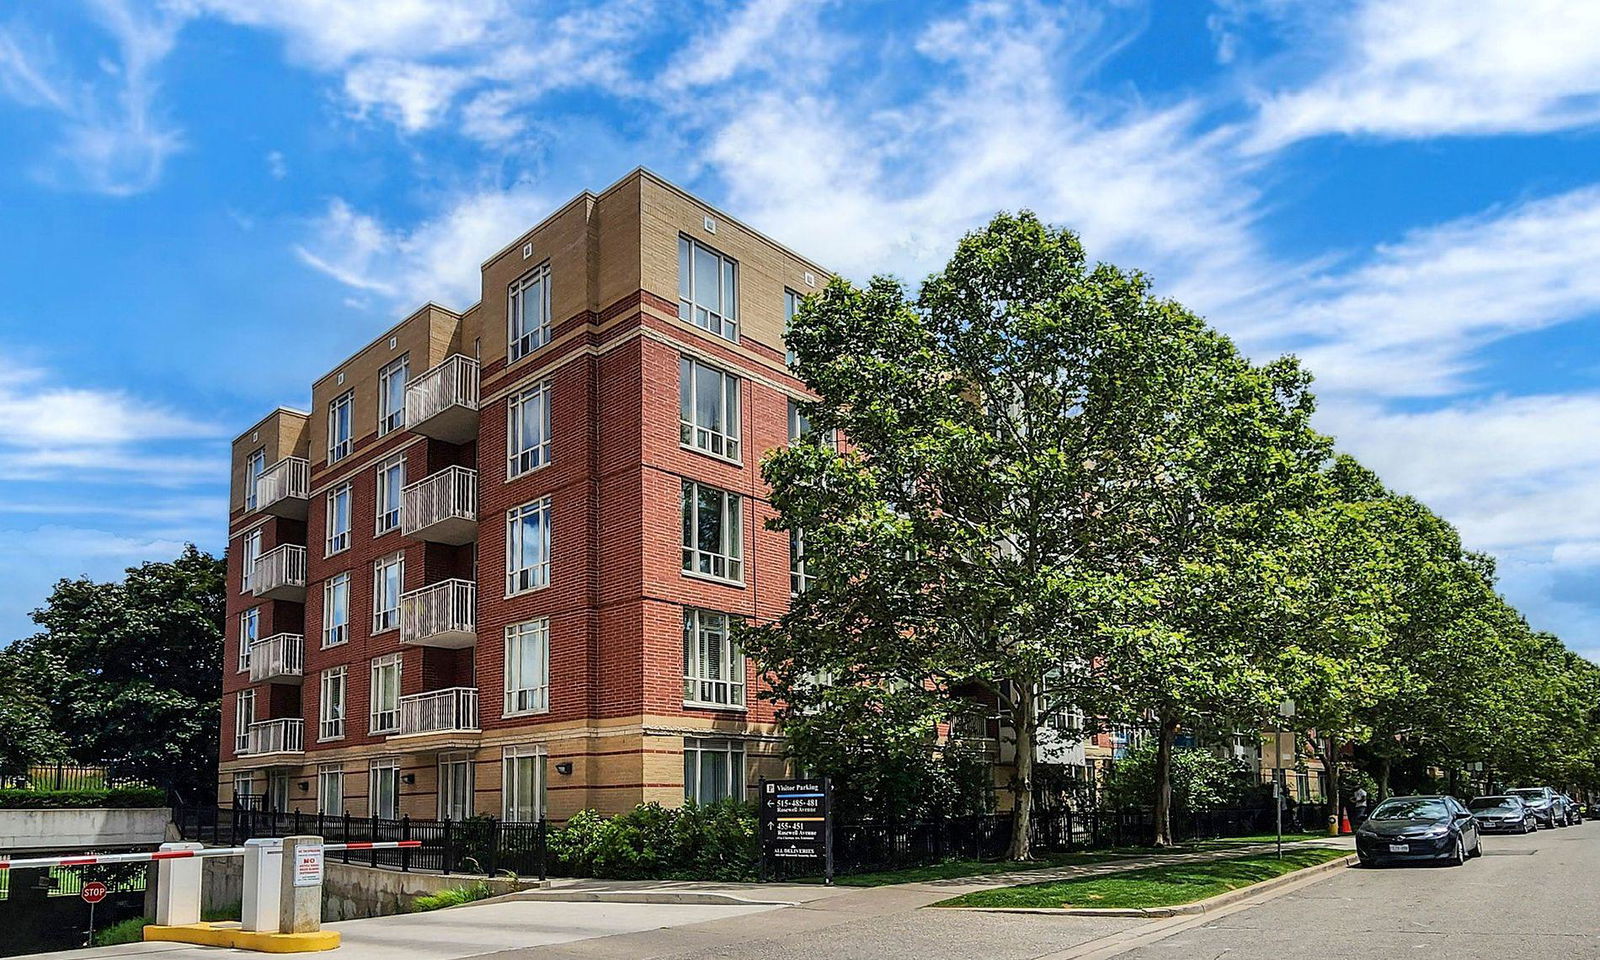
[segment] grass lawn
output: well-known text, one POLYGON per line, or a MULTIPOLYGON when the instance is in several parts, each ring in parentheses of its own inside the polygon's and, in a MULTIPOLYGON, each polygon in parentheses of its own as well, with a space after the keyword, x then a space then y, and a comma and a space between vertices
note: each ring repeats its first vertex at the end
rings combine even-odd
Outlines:
MULTIPOLYGON (((1277 839, 1276 833, 1269 833, 1242 837, 1212 839, 1193 842, 1189 848, 1205 850, 1246 844, 1275 843, 1277 839)), ((1282 839, 1285 844, 1298 841, 1331 839, 1324 833, 1297 833, 1285 832, 1282 839)))
POLYGON ((1024 885, 977 892, 941 902, 938 906, 977 907, 1114 908, 1149 908, 1191 903, 1348 855, 1349 850, 1299 849, 1286 852, 1281 860, 1270 854, 1225 859, 1199 863, 1167 865, 1081 879, 1024 885))

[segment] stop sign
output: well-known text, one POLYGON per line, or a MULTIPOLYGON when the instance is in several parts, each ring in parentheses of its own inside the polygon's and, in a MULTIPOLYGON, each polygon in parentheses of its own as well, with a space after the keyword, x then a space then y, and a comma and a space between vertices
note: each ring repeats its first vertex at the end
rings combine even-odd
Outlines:
POLYGON ((97 881, 91 881, 83 885, 80 894, 83 900, 90 904, 95 904, 103 900, 106 896, 108 891, 104 883, 97 881))

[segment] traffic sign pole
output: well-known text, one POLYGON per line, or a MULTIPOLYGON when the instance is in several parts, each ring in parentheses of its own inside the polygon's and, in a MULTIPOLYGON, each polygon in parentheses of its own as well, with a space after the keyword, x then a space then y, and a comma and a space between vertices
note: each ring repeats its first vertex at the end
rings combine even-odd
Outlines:
POLYGON ((104 883, 97 881, 91 881, 83 884, 80 890, 80 897, 89 904, 89 923, 87 945, 92 947, 94 938, 95 924, 95 912, 96 904, 106 897, 108 890, 104 883))

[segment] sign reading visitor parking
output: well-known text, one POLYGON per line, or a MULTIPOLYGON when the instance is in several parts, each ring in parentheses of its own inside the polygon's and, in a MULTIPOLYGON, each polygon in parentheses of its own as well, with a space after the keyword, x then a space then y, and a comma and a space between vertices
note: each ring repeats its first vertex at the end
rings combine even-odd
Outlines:
POLYGON ((324 847, 320 844, 314 845, 301 845, 296 852, 293 885, 297 887, 317 886, 323 883, 324 857, 324 847))
POLYGON ((92 905, 104 900, 108 892, 106 885, 98 881, 91 881, 83 885, 80 892, 81 899, 92 905))
POLYGON ((784 780, 762 780, 760 784, 759 820, 763 866, 782 864, 789 867, 814 867, 822 872, 827 882, 832 881, 831 783, 827 777, 784 780))

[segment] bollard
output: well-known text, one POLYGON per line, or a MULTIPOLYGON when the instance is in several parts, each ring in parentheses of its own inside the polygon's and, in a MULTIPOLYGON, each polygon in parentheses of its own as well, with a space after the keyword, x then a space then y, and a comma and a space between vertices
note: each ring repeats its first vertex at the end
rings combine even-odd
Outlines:
POLYGON ((278 933, 286 934, 312 933, 320 930, 324 860, 323 838, 316 836, 292 836, 283 839, 282 846, 278 933))
MULTIPOLYGON (((169 926, 199 923, 201 915, 202 860, 195 858, 164 859, 158 862, 155 924, 169 926)), ((159 851, 203 849, 203 844, 196 842, 169 842, 161 844, 159 851)))
POLYGON ((245 843, 241 917, 241 928, 246 931, 278 932, 280 921, 280 890, 282 878, 282 866, 283 840, 275 838, 249 839, 245 843))

